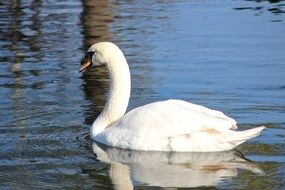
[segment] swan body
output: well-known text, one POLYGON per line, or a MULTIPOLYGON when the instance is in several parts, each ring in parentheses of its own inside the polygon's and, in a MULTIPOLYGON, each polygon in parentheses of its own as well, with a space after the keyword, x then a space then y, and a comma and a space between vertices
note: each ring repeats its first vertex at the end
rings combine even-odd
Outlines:
POLYGON ((110 89, 106 105, 101 113, 92 125, 90 133, 92 138, 96 141, 109 146, 127 149, 140 150, 169 151, 184 152, 205 152, 230 150, 249 139, 258 136, 265 127, 264 126, 242 131, 235 131, 237 127, 235 120, 225 115, 221 112, 181 100, 170 99, 172 100, 161 101, 145 105, 132 110, 125 114, 127 108, 130 95, 131 84, 129 68, 126 60, 121 50, 114 44, 110 42, 102 42, 94 44, 90 47, 84 60, 80 71, 86 70, 90 66, 106 65, 110 76, 110 89))

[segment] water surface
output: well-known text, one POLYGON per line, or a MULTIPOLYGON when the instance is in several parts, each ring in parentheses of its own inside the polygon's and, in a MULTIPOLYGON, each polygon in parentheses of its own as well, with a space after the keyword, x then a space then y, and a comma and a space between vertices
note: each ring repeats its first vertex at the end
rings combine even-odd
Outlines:
POLYGON ((46 188, 53 189, 62 188, 85 189, 93 188, 102 189, 149 189, 157 187, 192 187, 224 189, 285 189, 285 79, 284 75, 285 67, 285 1, 226 1, 222 0, 210 1, 107 1, 77 0, 49 1, 27 0, 25 1, 1 1, 0 6, 0 174, 0 189, 32 189, 46 188), (237 151, 214 154, 200 154, 150 153, 101 148, 90 140, 88 135, 90 126, 104 106, 109 82, 105 68, 95 69, 82 75, 77 72, 84 53, 91 44, 99 41, 112 41, 119 45, 124 52, 130 65, 132 80, 132 92, 129 109, 151 102, 171 98, 182 99, 220 110, 238 121, 240 129, 246 129, 264 124, 267 128, 261 136, 239 147, 237 151))

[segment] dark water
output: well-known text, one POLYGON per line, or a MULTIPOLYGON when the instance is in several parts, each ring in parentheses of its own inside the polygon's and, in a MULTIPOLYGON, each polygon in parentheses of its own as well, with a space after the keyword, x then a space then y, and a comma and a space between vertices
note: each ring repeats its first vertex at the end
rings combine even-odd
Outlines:
POLYGON ((152 189, 160 187, 196 187, 212 189, 285 189, 285 23, 285 1, 232 1, 228 0, 204 1, 145 1, 127 1, 57 0, 41 1, 4 0, 0 2, 0 175, 0 189, 56 189, 60 188, 83 189, 152 189), (93 121, 103 108, 108 88, 108 78, 105 69, 97 69, 82 75, 78 73, 81 58, 86 50, 92 43, 105 40, 117 43, 125 53, 131 69, 132 79, 132 92, 129 109, 158 100, 170 98, 179 98, 220 110, 233 117, 239 122, 240 129, 245 129, 264 124, 267 128, 261 136, 239 147, 239 152, 235 151, 220 153, 178 153, 141 152, 112 149, 98 146, 89 139, 89 128, 93 121))

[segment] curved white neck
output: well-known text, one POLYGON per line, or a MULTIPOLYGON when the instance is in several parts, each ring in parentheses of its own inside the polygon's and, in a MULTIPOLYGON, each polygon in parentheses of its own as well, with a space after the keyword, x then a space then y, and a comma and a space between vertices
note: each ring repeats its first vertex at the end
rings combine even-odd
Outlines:
POLYGON ((95 140, 95 136, 102 132, 107 127, 108 127, 124 115, 127 109, 128 104, 130 96, 131 86, 130 71, 126 59, 121 51, 114 54, 108 59, 106 64, 108 71, 110 79, 110 88, 109 93, 106 104, 102 112, 97 118, 92 125, 91 130, 91 137, 95 140))

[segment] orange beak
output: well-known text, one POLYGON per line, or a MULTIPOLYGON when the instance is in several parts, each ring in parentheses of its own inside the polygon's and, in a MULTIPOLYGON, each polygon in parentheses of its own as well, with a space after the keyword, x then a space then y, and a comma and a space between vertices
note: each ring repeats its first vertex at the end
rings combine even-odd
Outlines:
POLYGON ((81 72, 87 70, 92 64, 91 65, 92 61, 92 56, 90 56, 87 54, 82 61, 81 65, 82 65, 79 70, 79 72, 81 72))
POLYGON ((90 68, 91 62, 92 61, 87 61, 80 67, 79 72, 85 71, 89 66, 90 68))

